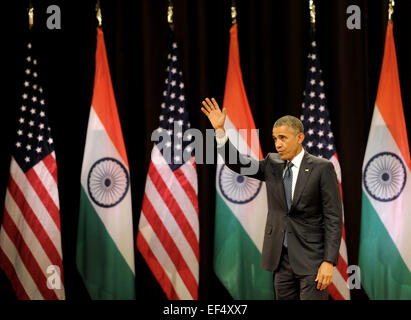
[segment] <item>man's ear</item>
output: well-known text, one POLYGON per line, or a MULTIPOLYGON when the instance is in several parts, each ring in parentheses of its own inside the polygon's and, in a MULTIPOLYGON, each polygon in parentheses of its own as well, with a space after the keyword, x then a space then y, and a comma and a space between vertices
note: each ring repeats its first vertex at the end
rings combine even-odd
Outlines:
POLYGON ((304 133, 299 133, 298 136, 298 143, 302 144, 303 140, 304 142, 305 137, 304 133))

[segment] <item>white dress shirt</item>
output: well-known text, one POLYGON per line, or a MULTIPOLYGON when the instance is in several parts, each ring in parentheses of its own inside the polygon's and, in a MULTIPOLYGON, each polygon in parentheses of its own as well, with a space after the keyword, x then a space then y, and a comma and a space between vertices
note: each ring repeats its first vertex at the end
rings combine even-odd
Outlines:
POLYGON ((221 129, 217 129, 215 132, 216 136, 217 148, 219 148, 223 146, 226 142, 228 139, 228 137, 225 132, 221 129))
MULTIPOLYGON (((293 164, 292 168, 291 166, 292 174, 292 198, 293 200, 294 192, 295 188, 299 171, 304 154, 304 150, 302 147, 302 149, 291 161, 293 164)), ((286 168, 286 166, 283 172, 283 178, 285 173, 286 168)))

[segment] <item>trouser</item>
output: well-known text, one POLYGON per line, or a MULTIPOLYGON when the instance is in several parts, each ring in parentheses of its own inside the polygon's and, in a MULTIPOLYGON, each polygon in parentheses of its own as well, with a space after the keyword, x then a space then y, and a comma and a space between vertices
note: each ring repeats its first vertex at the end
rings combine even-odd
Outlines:
POLYGON ((277 269, 273 274, 273 279, 275 295, 276 300, 328 300, 328 288, 321 291, 315 287, 318 285, 315 281, 317 274, 311 275, 298 275, 294 273, 289 263, 288 250, 283 245, 279 267, 277 269))

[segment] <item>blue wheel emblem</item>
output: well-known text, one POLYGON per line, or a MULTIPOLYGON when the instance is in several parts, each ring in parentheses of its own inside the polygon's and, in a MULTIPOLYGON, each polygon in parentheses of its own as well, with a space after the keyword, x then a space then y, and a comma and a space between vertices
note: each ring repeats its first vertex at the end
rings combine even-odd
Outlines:
POLYGON ((366 191, 371 197, 379 201, 386 202, 392 201, 399 197, 405 186, 407 177, 406 174, 406 169, 404 164, 400 158, 395 154, 390 152, 383 152, 373 156, 368 162, 364 170, 363 181, 366 191))
POLYGON ((114 158, 102 158, 94 163, 89 172, 88 176, 87 185, 89 194, 94 203, 101 207, 107 208, 115 206, 123 200, 129 188, 129 175, 124 165, 114 158))
POLYGON ((260 190, 262 185, 260 181, 240 175, 234 172, 228 168, 223 164, 219 173, 219 179, 218 181, 220 189, 224 197, 229 201, 236 204, 243 204, 247 203, 251 201, 256 197, 260 190))

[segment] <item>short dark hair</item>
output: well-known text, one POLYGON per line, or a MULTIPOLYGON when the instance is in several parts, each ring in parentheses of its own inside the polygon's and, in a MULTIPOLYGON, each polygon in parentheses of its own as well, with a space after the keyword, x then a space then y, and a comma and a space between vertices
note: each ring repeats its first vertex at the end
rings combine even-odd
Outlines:
POLYGON ((283 126, 287 126, 293 129, 297 134, 302 133, 304 133, 304 127, 301 121, 297 118, 293 116, 287 115, 278 119, 274 124, 273 128, 283 126))

